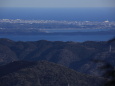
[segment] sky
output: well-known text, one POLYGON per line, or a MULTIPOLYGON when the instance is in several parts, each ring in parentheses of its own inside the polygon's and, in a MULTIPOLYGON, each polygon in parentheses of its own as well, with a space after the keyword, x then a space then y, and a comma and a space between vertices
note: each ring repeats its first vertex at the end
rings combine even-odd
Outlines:
POLYGON ((0 0, 0 7, 35 7, 42 8, 40 7, 44 8, 42 7, 58 8, 63 7, 61 8, 65 7, 63 8, 68 7, 66 8, 73 7, 115 7, 115 0, 0 0))

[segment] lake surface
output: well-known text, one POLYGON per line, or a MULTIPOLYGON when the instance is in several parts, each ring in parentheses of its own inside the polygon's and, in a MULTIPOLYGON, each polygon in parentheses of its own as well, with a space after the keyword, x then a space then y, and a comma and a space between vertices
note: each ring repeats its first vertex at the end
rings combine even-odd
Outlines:
POLYGON ((35 41, 42 40, 57 41, 73 41, 77 42, 92 41, 106 41, 114 37, 113 35, 68 35, 70 36, 66 35, 0 35, 0 38, 6 38, 16 41, 35 41))

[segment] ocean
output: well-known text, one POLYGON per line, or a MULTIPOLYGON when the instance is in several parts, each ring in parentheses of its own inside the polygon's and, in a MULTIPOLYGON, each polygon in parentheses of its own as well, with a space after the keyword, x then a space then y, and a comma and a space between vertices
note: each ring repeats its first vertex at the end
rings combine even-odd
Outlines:
POLYGON ((55 20, 62 21, 60 20, 71 21, 103 21, 107 20, 111 21, 115 21, 115 8, 0 8, 0 19, 19 19, 34 20, 55 20))
POLYGON ((64 41, 65 42, 70 41, 77 42, 92 41, 107 41, 114 37, 114 35, 0 35, 0 38, 6 38, 16 41, 37 41, 41 40, 56 41, 64 41))
MULTIPOLYGON (((0 19, 16 19, 33 20, 48 20, 65 21, 97 21, 101 22, 107 20, 111 21, 115 21, 115 8, 0 8, 0 19)), ((106 41, 114 37, 114 35, 0 35, 0 38, 8 38, 15 41, 34 41, 41 40, 58 41, 76 41, 80 42, 87 41, 106 41)))

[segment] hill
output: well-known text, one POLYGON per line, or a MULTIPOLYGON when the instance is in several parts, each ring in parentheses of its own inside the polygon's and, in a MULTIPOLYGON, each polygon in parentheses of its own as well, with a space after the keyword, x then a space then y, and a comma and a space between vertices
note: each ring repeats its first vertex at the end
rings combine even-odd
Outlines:
POLYGON ((104 79, 90 76, 82 74, 73 70, 67 68, 63 66, 48 62, 44 61, 34 62, 20 61, 17 61, 13 62, 9 64, 2 66, 0 66, 0 86, 69 86, 67 85, 72 86, 93 86, 91 85, 96 86, 103 86, 104 82, 104 79))
POLYGON ((107 42, 96 42, 92 41, 82 42, 67 42, 55 41, 53 42, 44 40, 36 41, 32 41, 24 42, 20 41, 16 42, 8 39, 2 39, 4 38, 0 39, 0 64, 2 65, 7 64, 14 61, 22 61, 20 60, 29 61, 37 61, 44 60, 52 62, 63 65, 70 68, 80 72, 95 75, 102 75, 103 73, 101 74, 100 71, 97 71, 99 66, 103 65, 105 63, 95 63, 94 60, 103 60, 108 62, 112 64, 113 65, 115 65, 114 62, 115 64, 114 56, 115 58, 115 45, 114 41, 111 45, 112 45, 112 50, 113 51, 109 52, 109 44, 108 46, 107 42))

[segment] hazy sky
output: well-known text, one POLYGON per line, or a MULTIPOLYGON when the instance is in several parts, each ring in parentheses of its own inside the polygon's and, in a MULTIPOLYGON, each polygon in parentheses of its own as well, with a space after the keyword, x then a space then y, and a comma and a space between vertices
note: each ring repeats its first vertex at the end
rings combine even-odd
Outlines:
POLYGON ((0 0, 0 7, 115 7, 115 0, 0 0))

